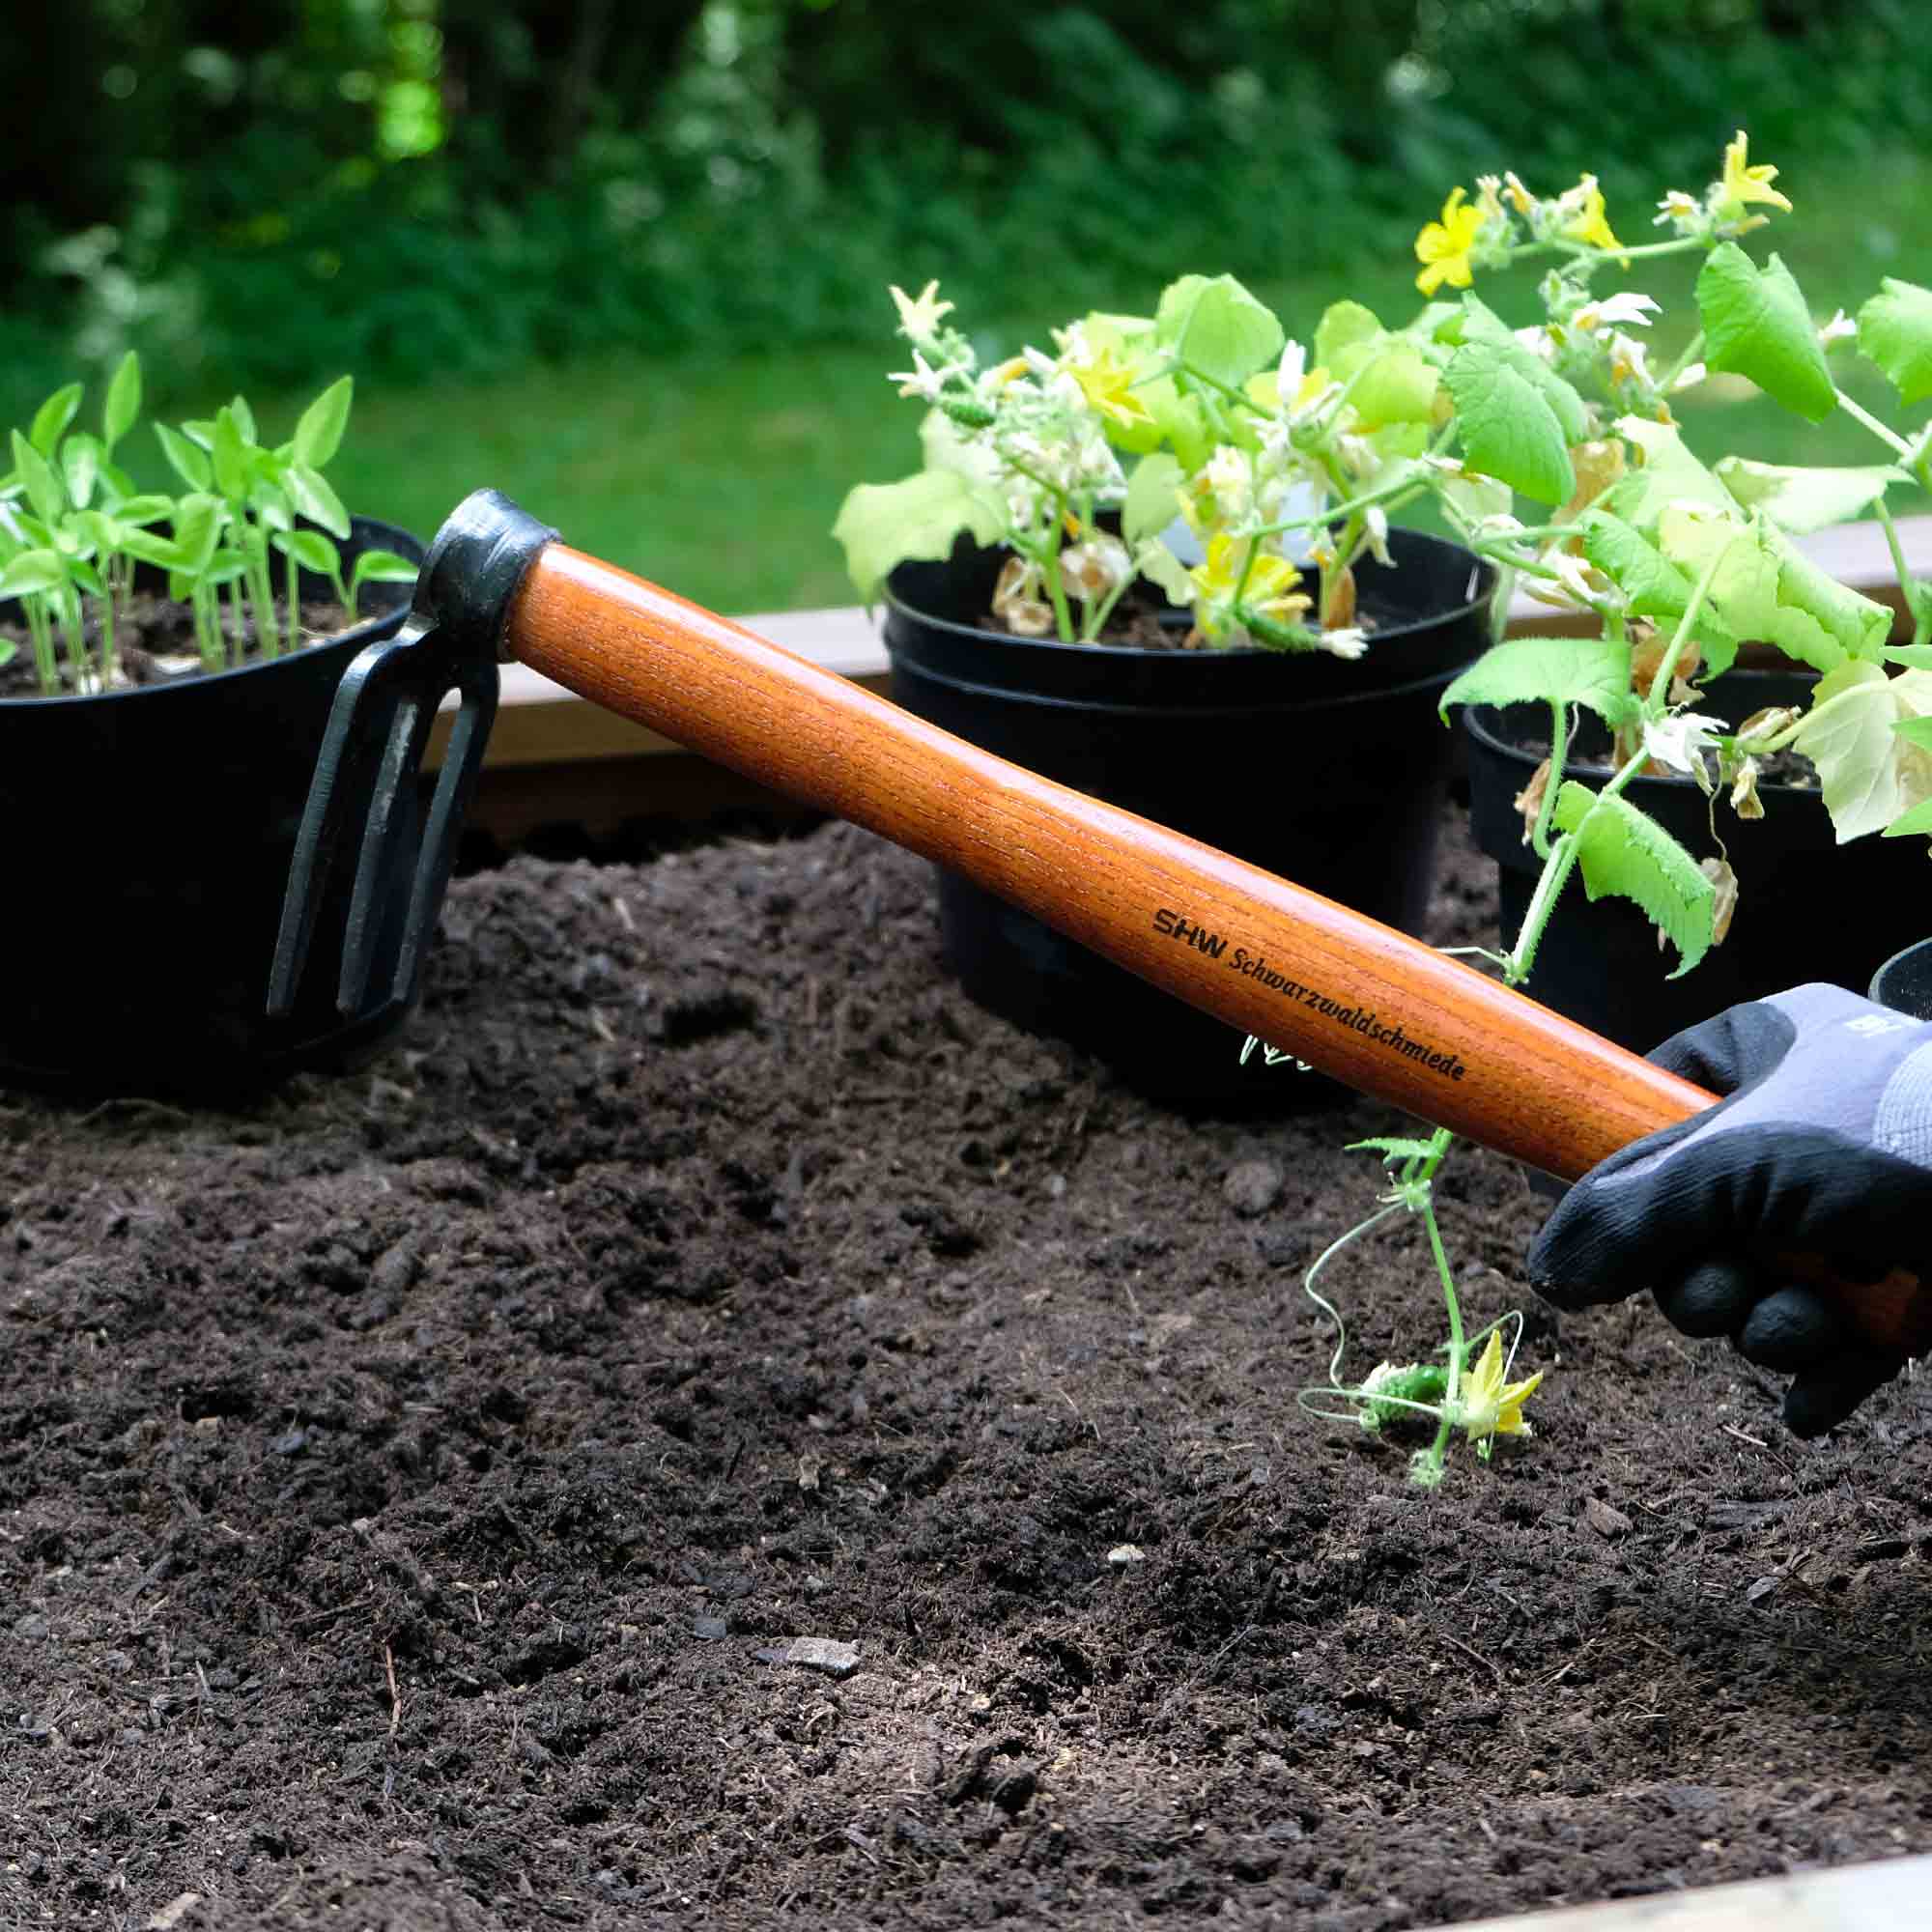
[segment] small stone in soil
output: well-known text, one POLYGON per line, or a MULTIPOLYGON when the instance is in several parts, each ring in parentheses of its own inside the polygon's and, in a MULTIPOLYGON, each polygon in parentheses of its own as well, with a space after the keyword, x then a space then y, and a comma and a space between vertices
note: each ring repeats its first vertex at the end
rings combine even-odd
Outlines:
POLYGON ((1224 1182, 1224 1197, 1238 1214, 1251 1218, 1265 1212, 1279 1198, 1284 1179, 1282 1170, 1274 1163, 1264 1158, 1239 1163, 1230 1171, 1224 1182))
POLYGON ((850 1676, 860 1665, 860 1653, 857 1646, 836 1640, 801 1636, 784 1645, 760 1650, 755 1654, 759 1661, 774 1663, 788 1663, 817 1670, 840 1679, 850 1676))
POLYGON ((1143 1563, 1146 1559, 1144 1550, 1134 1544, 1122 1544, 1109 1550, 1106 1559, 1109 1565, 1118 1570, 1123 1570, 1143 1563))
POLYGON ((1586 1500, 1584 1507, 1585 1516, 1591 1527, 1604 1537, 1611 1539, 1630 1533, 1633 1526, 1632 1520, 1625 1514, 1598 1498, 1592 1497, 1586 1500))
POLYGON ((728 1627, 725 1618, 711 1615, 698 1615, 693 1621, 693 1634, 701 1640, 712 1641, 724 1638, 728 1634, 728 1627))

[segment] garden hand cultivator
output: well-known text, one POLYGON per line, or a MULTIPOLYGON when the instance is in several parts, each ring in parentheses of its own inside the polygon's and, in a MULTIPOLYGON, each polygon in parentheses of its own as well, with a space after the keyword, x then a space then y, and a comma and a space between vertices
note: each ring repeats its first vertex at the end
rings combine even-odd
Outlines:
MULTIPOLYGON (((370 647, 344 677, 311 790, 278 940, 270 1008, 286 1009, 303 975, 333 953, 340 1000, 353 1007, 370 990, 372 904, 410 816, 397 809, 416 774, 439 701, 453 689, 463 700, 423 838, 394 994, 412 995, 495 711, 497 663, 520 661, 575 692, 782 793, 857 823, 962 874, 1180 999, 1360 1090, 1566 1181, 1634 1140, 1710 1107, 1715 1097, 1414 940, 1209 847, 1004 762, 701 608, 564 546, 497 493, 476 492, 443 526, 423 567, 410 622, 393 640, 370 647), (314 930, 324 881, 338 863, 357 867, 345 931, 325 936, 314 930)), ((1823 1258, 1784 1253, 1769 1259, 1789 1274, 1836 1289, 1870 1342, 1916 1354, 1932 1348, 1932 1292, 1901 1269, 1875 1284, 1836 1282, 1823 1258)))

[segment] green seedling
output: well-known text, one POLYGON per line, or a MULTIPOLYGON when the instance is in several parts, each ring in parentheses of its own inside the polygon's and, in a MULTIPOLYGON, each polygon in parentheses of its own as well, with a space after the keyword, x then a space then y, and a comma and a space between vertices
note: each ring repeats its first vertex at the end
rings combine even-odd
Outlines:
MULTIPOLYGON (((332 584, 352 619, 364 583, 412 580, 415 567, 389 551, 365 552, 345 580, 337 541, 350 535, 348 513, 322 472, 340 445, 354 392, 347 376, 322 392, 302 413, 289 441, 270 449, 259 444, 253 412, 239 395, 208 421, 155 428, 164 456, 186 489, 182 497, 137 492, 116 454, 140 416, 142 390, 139 361, 130 352, 109 382, 98 434, 73 428, 85 396, 80 384, 68 384, 42 404, 28 430, 9 439, 13 468, 0 482, 0 596, 19 600, 42 694, 103 691, 116 682, 115 629, 142 563, 167 571, 170 595, 191 607, 197 649, 206 670, 233 668, 253 648, 269 659, 300 645, 299 575, 305 569, 332 584)), ((0 665, 17 653, 9 641, 0 645, 0 665)))

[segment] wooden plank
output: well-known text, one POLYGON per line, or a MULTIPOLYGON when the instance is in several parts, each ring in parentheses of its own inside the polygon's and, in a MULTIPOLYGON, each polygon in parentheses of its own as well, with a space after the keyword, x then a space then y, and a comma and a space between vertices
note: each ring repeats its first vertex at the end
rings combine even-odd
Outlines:
POLYGON ((1932 1857, 1919 1856, 1764 1880, 1463 1923, 1458 1932, 1876 1932, 1876 1928, 1932 1928, 1932 1857))
MULTIPOLYGON (((582 812, 585 828, 598 835, 643 815, 690 817, 735 804, 783 817, 796 816, 794 806, 723 775, 668 740, 613 715, 519 664, 502 668, 500 706, 469 821, 511 844, 534 828, 582 812), (554 795, 554 810, 545 805, 546 788, 554 795)), ((764 637, 881 695, 889 695, 890 668, 875 617, 855 607, 751 615, 737 621, 764 637)), ((1840 526, 1803 540, 1803 549, 1832 575, 1903 612, 1883 527, 1866 523, 1840 526)), ((1510 630, 1547 635, 1582 635, 1595 628, 1586 612, 1543 605, 1520 591, 1511 604, 1510 630)), ((1897 524, 1910 569, 1932 577, 1932 514, 1897 524)), ((449 722, 446 714, 435 728, 426 764, 432 770, 441 763, 449 722)))

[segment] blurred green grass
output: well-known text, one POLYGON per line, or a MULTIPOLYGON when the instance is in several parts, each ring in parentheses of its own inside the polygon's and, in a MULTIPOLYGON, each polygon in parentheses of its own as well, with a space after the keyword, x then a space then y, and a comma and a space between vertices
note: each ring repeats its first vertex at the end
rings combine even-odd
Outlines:
MULTIPOLYGON (((903 360, 883 291, 877 342, 753 356, 664 359, 629 356, 532 369, 510 378, 359 389, 349 436, 330 472, 346 502, 428 536, 469 490, 493 485, 560 529, 567 541, 714 608, 740 612, 850 603, 853 594, 829 530, 844 492, 856 481, 889 481, 916 465, 918 407, 895 398, 883 374, 903 360)), ((1800 211, 1755 240, 1782 251, 1822 318, 1839 303, 1854 311, 1887 274, 1932 281, 1932 157, 1895 153, 1860 168, 1787 169, 1780 180, 1800 211)), ((1733 450, 1774 463, 1839 464, 1883 461, 1883 447, 1843 413, 1815 429, 1732 383, 1683 398, 1685 434, 1709 458, 1733 450)), ((1409 266, 1396 260, 1359 272, 1296 275, 1260 286, 1293 334, 1308 340, 1326 303, 1348 295, 1399 321, 1417 304, 1409 266)), ((1634 279, 1666 306, 1653 348, 1660 361, 1678 352, 1691 327, 1693 266, 1669 261, 1634 279)), ((1833 363, 1847 391, 1896 427, 1907 422, 1884 381, 1843 347, 1833 363)), ((1514 322, 1535 315, 1533 280, 1525 272, 1483 280, 1480 293, 1514 322)), ((996 320, 957 318, 1002 353, 1063 318, 1056 314, 996 320)), ((266 436, 284 436, 303 398, 254 398, 266 436)), ((1612 211, 1624 241, 1649 240, 1641 209, 1612 211)), ((1902 490, 1892 499, 1900 513, 1925 506, 1902 490)))

